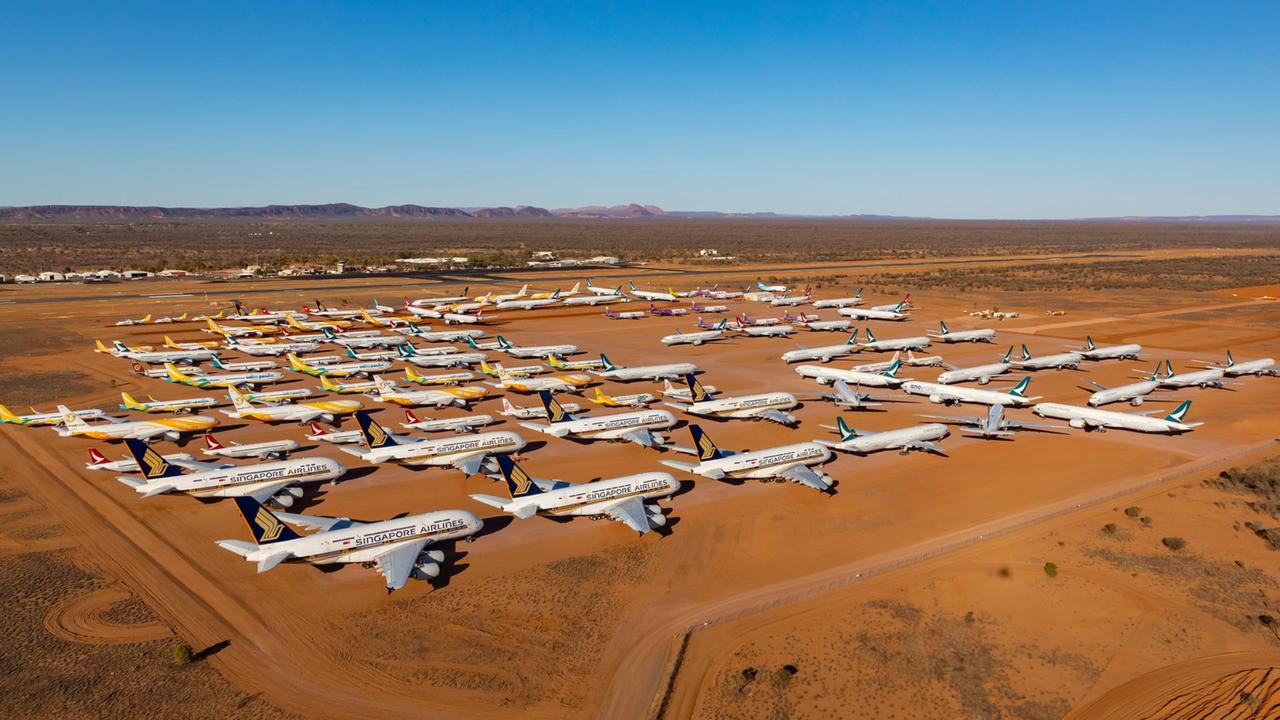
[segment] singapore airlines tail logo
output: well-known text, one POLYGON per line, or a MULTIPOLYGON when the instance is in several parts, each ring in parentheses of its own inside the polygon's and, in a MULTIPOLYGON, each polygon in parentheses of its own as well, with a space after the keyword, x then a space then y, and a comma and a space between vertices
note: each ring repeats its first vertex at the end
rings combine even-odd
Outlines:
POLYGON ((166 472, 169 466, 167 461, 152 448, 148 448, 143 456, 143 460, 146 466, 146 477, 156 477, 160 476, 166 472))
POLYGON ((255 517, 255 523, 258 527, 261 534, 259 542, 264 543, 273 541, 277 539, 283 531, 283 524, 269 512, 266 508, 260 507, 255 517))

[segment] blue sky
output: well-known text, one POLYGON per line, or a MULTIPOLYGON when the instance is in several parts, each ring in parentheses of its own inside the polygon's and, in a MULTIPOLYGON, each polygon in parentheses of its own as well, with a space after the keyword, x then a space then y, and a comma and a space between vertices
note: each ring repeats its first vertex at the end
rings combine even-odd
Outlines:
POLYGON ((1280 2, 1167 2, 552 3, 236 2, 11 3, 0 31, 0 205, 56 203, 195 205, 206 206, 345 201, 368 205, 403 203, 455 206, 526 204, 548 207, 643 202, 671 209, 898 214, 944 217, 1070 217, 1133 214, 1280 213, 1280 2))

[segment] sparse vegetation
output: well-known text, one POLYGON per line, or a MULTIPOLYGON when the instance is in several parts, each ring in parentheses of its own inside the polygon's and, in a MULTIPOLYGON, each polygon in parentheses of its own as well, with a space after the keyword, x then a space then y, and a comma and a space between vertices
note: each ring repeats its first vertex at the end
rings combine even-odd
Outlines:
POLYGON ((1043 567, 1044 573, 1050 578, 1055 578, 1058 574, 1058 566, 1052 562, 1046 562, 1043 567))
POLYGON ((180 643, 172 648, 172 660, 175 665, 180 666, 186 666, 193 662, 195 653, 191 645, 184 643, 180 643))
POLYGON ((1102 532, 1108 535, 1115 535, 1118 529, 1116 523, 1106 523, 1102 528, 1102 532))
POLYGON ((1124 514, 1130 518, 1134 518, 1138 517, 1141 513, 1141 508, 1137 506, 1129 506, 1124 509, 1124 514))
POLYGON ((1007 579, 1011 577, 1011 569, 1007 566, 1001 566, 997 572, 999 577, 1007 579))
POLYGON ((1186 542, 1183 538, 1177 537, 1166 537, 1161 539, 1161 542, 1164 546, 1175 551, 1180 551, 1186 546, 1186 542))
POLYGON ((790 683, 793 678, 797 673, 798 669, 795 665, 789 664, 785 664, 775 671, 774 675, 774 679, 777 684, 784 686, 790 683))

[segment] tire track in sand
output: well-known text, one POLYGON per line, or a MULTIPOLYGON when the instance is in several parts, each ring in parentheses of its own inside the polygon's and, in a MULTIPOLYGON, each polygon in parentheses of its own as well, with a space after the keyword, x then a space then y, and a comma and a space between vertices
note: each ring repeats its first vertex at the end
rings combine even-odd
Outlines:
POLYGON ((64 598, 45 615, 44 627, 54 636, 73 642, 84 644, 131 644, 163 639, 171 636, 173 632, 165 625, 157 621, 133 624, 121 624, 113 622, 106 617, 106 613, 118 604, 134 598, 132 593, 119 586, 110 586, 79 595, 64 598))

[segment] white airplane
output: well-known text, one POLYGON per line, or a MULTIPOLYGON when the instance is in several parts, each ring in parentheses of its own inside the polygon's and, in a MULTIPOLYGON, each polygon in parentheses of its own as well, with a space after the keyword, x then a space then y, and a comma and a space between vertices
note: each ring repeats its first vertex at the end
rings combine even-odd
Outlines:
POLYGON ((848 384, 872 387, 897 387, 910 379, 897 377, 897 372, 901 365, 900 360, 896 360, 882 373, 863 372, 852 370, 846 370, 815 365, 801 365, 795 368, 795 372, 802 377, 814 379, 820 384, 829 384, 841 379, 848 384))
POLYGON ((586 287, 588 291, 596 295, 609 296, 620 295, 622 292, 622 286, 620 285, 615 288, 605 288, 594 286, 589 278, 586 282, 586 287))
POLYGON ((210 432, 204 436, 206 448, 202 451, 204 455, 234 458, 284 459, 292 452, 298 449, 299 443, 293 440, 280 440, 246 444, 233 442, 225 446, 210 432))
POLYGON ((1158 377, 1161 388, 1210 387, 1223 387, 1224 369, 1215 367, 1208 368, 1180 373, 1175 373, 1169 360, 1165 360, 1165 375, 1158 377))
POLYGON ((388 461, 420 466, 451 466, 469 476, 475 474, 491 454, 512 453, 522 450, 527 443, 520 435, 509 431, 494 431, 470 434, 446 439, 428 439, 394 435, 384 429, 363 410, 355 414, 365 448, 352 448, 344 447, 340 449, 372 464, 379 464, 388 461))
POLYGON ((556 304, 560 302, 560 296, 558 290, 549 297, 543 298, 526 298, 507 300, 498 302, 494 307, 498 310, 506 310, 510 309, 527 310, 531 310, 556 304))
POLYGON ((1096 407, 1116 402, 1127 402, 1136 407, 1142 405, 1149 395, 1159 389, 1160 364, 1158 363, 1154 371, 1143 379, 1135 382, 1113 387, 1107 387, 1093 381, 1089 381, 1090 385, 1096 387, 1097 391, 1092 393, 1087 402, 1089 406, 1096 407))
POLYGON ((944 358, 938 355, 924 356, 919 357, 915 356, 911 350, 908 350, 907 357, 903 364, 914 367, 940 367, 946 364, 944 358))
POLYGON ((439 319, 443 317, 443 312, 435 309, 414 305, 407 302, 404 307, 409 313, 418 318, 439 319))
POLYGON ((651 303, 648 311, 650 315, 659 316, 672 316, 670 317, 684 316, 689 313, 689 309, 680 307, 670 308, 659 308, 655 305, 651 303))
POLYGON ((788 296, 784 293, 783 297, 777 297, 769 301, 770 305, 776 307, 792 307, 807 303, 811 297, 812 291, 808 289, 803 295, 793 296, 788 296))
POLYGON ((760 337, 784 337, 796 331, 793 325, 777 325, 751 326, 742 327, 739 331, 749 336, 760 337))
MULTIPOLYGON (((425 297, 414 300, 406 304, 414 306, 434 306, 470 300, 472 296, 468 295, 469 287, 464 287, 462 295, 452 296, 445 296, 425 297)), ((385 312, 390 312, 383 307, 378 306, 385 312)), ((377 305, 375 300, 375 307, 377 305)))
POLYGON ((483 399, 487 394, 487 390, 476 386, 446 387, 439 389, 403 390, 376 375, 373 378, 375 384, 376 394, 367 396, 381 402, 389 402, 404 406, 431 406, 437 408, 454 406, 466 408, 470 402, 483 399))
POLYGON ((929 337, 947 343, 970 342, 981 342, 994 343, 996 333, 995 329, 978 329, 958 331, 950 331, 945 321, 939 321, 940 328, 938 333, 929 333, 929 337))
POLYGON ((303 398, 310 397, 312 393, 311 389, 301 388, 256 392, 251 391, 242 393, 250 402, 261 403, 273 403, 286 402, 303 398))
POLYGON ((630 289, 630 294, 635 297, 653 302, 657 301, 678 302, 678 296, 669 287, 668 292, 662 292, 639 290, 633 283, 629 283, 630 289))
POLYGON ((237 386, 248 386, 253 387, 260 384, 279 382, 284 379, 283 373, 276 371, 258 371, 239 373, 212 374, 196 375, 185 373, 171 363, 165 363, 167 381, 202 388, 225 388, 237 386))
POLYGON ((400 349, 390 350, 377 350, 362 352, 358 352, 352 347, 346 346, 346 354, 349 359, 354 360, 374 361, 383 360, 393 360, 403 357, 403 353, 400 349))
POLYGON ((506 366, 499 362, 489 365, 487 361, 480 361, 478 370, 481 374, 497 378, 504 374, 514 377, 523 377, 544 374, 550 372, 550 368, 544 365, 534 364, 522 366, 506 366))
POLYGON ((464 371, 460 372, 428 374, 420 374, 411 367, 405 366, 405 380, 421 385, 429 386, 450 385, 457 385, 475 379, 474 373, 464 371))
MULTIPOLYGON (((546 408, 541 406, 531 406, 523 407, 513 405, 505 396, 502 400, 503 409, 500 413, 501 415, 518 419, 525 419, 548 418, 546 408)), ((564 411, 571 414, 581 412, 585 412, 580 405, 570 402, 560 404, 564 411)))
POLYGON ((531 346, 516 346, 506 340, 502 335, 496 337, 500 350, 513 357, 520 358, 545 358, 552 355, 566 356, 582 353, 577 345, 569 344, 537 345, 531 346))
POLYGON ((525 284, 515 293, 496 295, 491 293, 473 299, 480 301, 487 301, 491 303, 500 303, 515 300, 529 296, 529 284, 525 284))
POLYGON ((468 432, 476 428, 494 424, 495 420, 492 416, 485 414, 470 415, 461 417, 431 419, 433 418, 419 419, 410 409, 405 409, 406 421, 400 425, 405 428, 433 432, 450 430, 459 433, 468 432))
MULTIPOLYGON (((727 326, 727 321, 722 319, 719 323, 710 329, 688 332, 679 332, 663 336, 659 341, 665 345, 690 344, 697 346, 709 342, 727 339, 723 334, 727 326)), ((699 317, 699 326, 704 323, 699 317)))
POLYGON ((780 325, 782 321, 778 318, 772 317, 753 319, 743 311, 733 323, 728 325, 728 329, 738 330, 742 330, 748 327, 780 325))
POLYGON ((1054 429, 1064 429, 1068 426, 1039 423, 1031 423, 1004 419, 1004 405, 991 405, 986 416, 981 417, 920 414, 920 417, 963 425, 967 428, 961 432, 966 436, 990 439, 1013 435, 1018 430, 1031 430, 1036 431, 1054 429))
POLYGON ((758 279, 756 283, 757 288, 760 292, 773 293, 784 293, 788 290, 787 286, 778 284, 774 285, 766 285, 758 279))
POLYGON ((921 350, 931 345, 930 339, 925 336, 918 336, 878 340, 874 335, 873 331, 868 327, 865 332, 867 338, 865 342, 861 343, 862 348, 874 351, 888 351, 921 350))
POLYGON ((361 409, 363 404, 356 400, 320 400, 293 404, 289 403, 273 405, 254 405, 240 391, 233 387, 227 387, 228 395, 233 408, 220 411, 230 417, 241 419, 252 419, 267 423, 286 422, 295 422, 304 423, 312 420, 319 419, 332 424, 341 416, 353 413, 361 409))
POLYGON ((696 314, 703 314, 701 313, 712 314, 723 313, 728 311, 728 305, 702 305, 695 300, 691 304, 691 311, 696 314))
POLYGON ((850 297, 821 299, 816 300, 812 303, 814 308, 839 308, 855 306, 862 304, 863 300, 861 296, 862 288, 859 288, 855 295, 850 297))
POLYGON ((666 441, 657 431, 671 428, 676 422, 675 417, 667 411, 650 409, 599 416, 577 418, 567 412, 549 392, 543 390, 540 394, 549 424, 521 422, 522 427, 556 437, 585 441, 599 440, 632 442, 645 447, 662 446, 666 441))
POLYGON ((419 338, 425 342, 457 342, 479 338, 485 335, 484 331, 477 329, 466 329, 430 331, 429 329, 424 329, 414 323, 409 323, 407 328, 396 329, 404 334, 419 338))
POLYGON ((905 300, 889 309, 859 308, 848 306, 838 309, 839 314, 856 320, 875 320, 902 321, 909 318, 909 314, 904 312, 905 300))
POLYGON ((567 361, 557 355, 553 354, 546 357, 547 365, 551 370, 564 372, 585 370, 589 371, 603 368, 603 361, 596 359, 588 359, 573 361, 567 361))
POLYGON ((176 412, 192 412, 198 409, 212 407, 217 404, 217 398, 203 396, 170 400, 157 400, 151 396, 148 401, 139 401, 127 392, 121 392, 121 398, 120 409, 137 411, 149 413, 176 412))
POLYGON ((786 363, 816 360, 826 363, 834 358, 846 356, 858 352, 856 331, 850 335, 845 343, 834 345, 806 348, 802 346, 798 349, 786 352, 781 355, 781 359, 786 363))
POLYGON ((868 363, 864 363, 852 366, 850 370, 869 373, 882 373, 894 365, 895 362, 900 362, 900 352, 895 352, 893 356, 887 360, 868 363))
POLYGON ((561 303, 566 306, 593 306, 624 302, 629 302, 629 298, 624 295, 618 294, 597 294, 572 297, 562 298, 561 303))
POLYGON ((993 363, 963 368, 947 365, 949 369, 939 374, 937 381, 942 384, 950 384, 975 380, 984 385, 989 383, 992 377, 1006 373, 1011 369, 1012 365, 1009 361, 1012 351, 1011 346, 1001 361, 993 363))
POLYGON ((1237 377, 1246 375, 1269 376, 1275 376, 1280 375, 1280 371, 1276 370, 1276 361, 1271 358, 1263 358, 1236 363, 1233 358, 1230 349, 1226 354, 1226 363, 1217 367, 1221 367, 1226 377, 1237 377))
POLYGON ((474 315, 462 313, 450 312, 443 313, 441 317, 447 324, 480 324, 488 321, 493 316, 485 316, 483 309, 479 309, 474 315))
POLYGON ((509 456, 501 455, 496 458, 511 499, 481 494, 471 494, 472 499, 524 519, 540 514, 554 517, 583 516, 612 519, 623 523, 641 535, 666 524, 666 516, 656 503, 645 502, 669 497, 679 490, 681 484, 666 472, 647 472, 574 484, 556 480, 531 479, 509 456))
POLYGON ((1121 359, 1139 359, 1142 349, 1141 344, 1125 344, 1109 346, 1095 346, 1091 336, 1086 336, 1086 344, 1084 348, 1076 351, 1085 359, 1090 360, 1121 359))
POLYGON ((1071 427, 1079 429, 1103 431, 1112 428, 1152 433, 1176 434, 1190 431, 1203 423, 1188 423, 1183 422, 1191 404, 1191 400, 1185 400, 1178 407, 1163 418, 1150 417, 1148 413, 1133 413, 1104 410, 1092 407, 1075 406, 1052 403, 1040 403, 1033 408, 1033 412, 1042 417, 1066 420, 1071 427))
POLYGON ((622 382, 641 380, 680 379, 686 375, 700 372, 699 368, 691 363, 673 363, 637 366, 616 366, 603 353, 599 356, 604 369, 593 371, 595 375, 605 379, 622 382))
POLYGON ((323 441, 338 444, 358 443, 362 441, 362 436, 359 430, 338 431, 330 427, 326 427, 313 421, 309 423, 310 431, 306 436, 309 440, 323 441))
MULTIPOLYGON (((130 455, 120 460, 110 461, 105 455, 95 448, 91 447, 88 451, 90 462, 85 464, 86 470, 114 472, 137 472, 139 467, 135 459, 130 455)), ((206 464, 196 462, 194 457, 187 453, 176 453, 161 456, 165 461, 185 467, 201 466, 206 464)))
POLYGON ((544 391, 577 393, 592 382, 592 378, 588 375, 579 373, 567 373, 546 377, 533 377, 526 375, 514 375, 498 365, 498 381, 489 383, 492 386, 527 394, 544 391))
POLYGON ((1027 375, 1008 391, 995 391, 952 385, 946 385, 921 381, 909 381, 902 384, 901 389, 909 394, 926 396, 931 403, 951 405, 961 403, 969 403, 1023 407, 1039 399, 1039 396, 1029 397, 1024 394, 1031 379, 1027 375))
POLYGON ((324 328, 323 333, 327 341, 348 348, 387 348, 404 344, 410 341, 404 334, 387 335, 377 334, 357 336, 346 333, 339 335, 328 328, 324 328))
POLYGON ((317 377, 327 376, 346 377, 357 375, 370 375, 391 369, 393 364, 388 361, 355 361, 319 366, 315 366, 304 362, 294 354, 286 355, 292 370, 317 377))
POLYGON ((177 416, 150 420, 128 421, 109 419, 105 422, 91 425, 81 417, 74 415, 66 406, 58 405, 62 425, 54 427, 60 437, 85 437, 98 440, 115 441, 129 439, 148 439, 160 436, 172 441, 178 441, 183 435, 206 431, 217 424, 216 418, 201 415, 177 416))
POLYGON ((400 346, 400 359, 420 367, 468 367, 477 363, 482 363, 489 357, 481 352, 457 352, 455 348, 450 347, 447 351, 442 352, 437 348, 421 351, 411 344, 400 346))
POLYGON ((816 395, 816 399, 832 402, 835 406, 854 410, 861 410, 879 406, 884 403, 877 401, 883 399, 864 393, 853 392, 843 380, 837 380, 831 384, 835 393, 822 393, 816 395))
POLYGON ((820 465, 831 458, 831 450, 815 442, 796 443, 760 450, 735 453, 721 450, 697 424, 690 424, 694 448, 671 447, 679 452, 695 454, 699 461, 696 465, 673 460, 660 460, 663 465, 711 479, 752 479, 781 482, 788 480, 825 492, 833 492, 834 480, 828 475, 813 470, 811 466, 820 465))
POLYGON ((384 578, 389 592, 404 587, 410 577, 427 580, 438 577, 446 556, 439 550, 424 551, 428 544, 472 536, 483 528, 483 523, 473 514, 464 510, 447 510, 413 515, 372 523, 358 523, 348 519, 281 513, 277 516, 250 498, 237 498, 236 503, 252 533, 254 541, 218 540, 216 545, 257 564, 257 572, 266 572, 285 560, 294 559, 319 565, 354 563, 376 568, 384 578), (320 530, 316 534, 301 536, 284 523, 320 530))
POLYGON ((793 394, 783 392, 775 392, 715 399, 701 384, 694 375, 687 375, 685 379, 690 391, 691 403, 663 402, 668 406, 693 415, 713 418, 732 419, 762 419, 792 427, 799 422, 792 414, 784 411, 794 409, 799 403, 793 394))
POLYGON ((321 346, 315 342, 304 342, 296 341, 272 343, 250 343, 242 342, 231 336, 226 336, 226 348, 257 356, 279 356, 290 353, 299 354, 315 351, 321 346))
POLYGON ((1033 357, 1024 343, 1021 347, 1023 357, 1019 360, 1012 360, 1012 364, 1019 369, 1024 370, 1057 369, 1078 369, 1083 356, 1076 352, 1069 352, 1033 357))
POLYGON ((118 340, 113 342, 115 349, 111 354, 138 362, 150 364, 179 363, 193 364, 217 358, 218 351, 205 348, 184 350, 144 351, 130 349, 118 340))
POLYGON ((928 423, 879 432, 862 431, 851 429, 842 418, 838 416, 836 430, 840 438, 839 442, 816 440, 815 442, 834 449, 859 455, 886 450, 898 450, 904 455, 912 451, 923 451, 945 456, 946 454, 934 441, 946 438, 950 433, 946 425, 939 423, 928 423))
POLYGON ((338 480, 346 472, 346 468, 333 459, 321 456, 240 466, 231 465, 213 466, 205 463, 205 468, 184 473, 141 440, 127 439, 128 448, 142 474, 141 478, 123 476, 116 479, 144 497, 170 493, 184 493, 200 499, 232 497, 249 497, 258 502, 272 501, 283 507, 290 507, 304 492, 295 485, 338 480))
POLYGON ((210 363, 213 368, 217 370, 231 372, 250 372, 277 369, 278 365, 273 361, 267 360, 255 360, 231 362, 223 362, 220 358, 216 356, 210 359, 210 363))
POLYGON ((910 301, 910 295, 909 293, 898 303, 892 303, 874 306, 870 306, 870 310, 885 311, 896 311, 915 308, 910 301))

